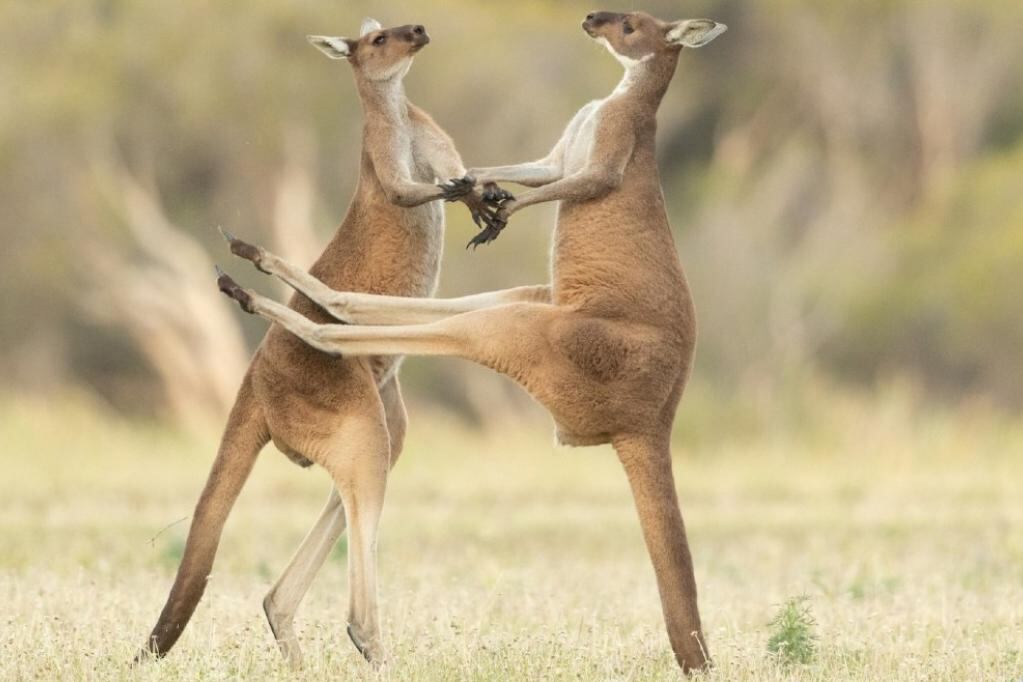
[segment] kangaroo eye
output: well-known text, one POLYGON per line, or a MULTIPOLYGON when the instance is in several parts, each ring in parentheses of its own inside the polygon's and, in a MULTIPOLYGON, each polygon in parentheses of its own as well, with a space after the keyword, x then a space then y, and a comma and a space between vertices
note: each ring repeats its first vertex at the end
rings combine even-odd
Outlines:
POLYGON ((373 40, 372 43, 377 46, 382 45, 386 41, 386 37, 384 35, 380 35, 373 40))
POLYGON ((635 30, 630 23, 626 22, 623 25, 623 33, 627 35, 632 34, 635 30))

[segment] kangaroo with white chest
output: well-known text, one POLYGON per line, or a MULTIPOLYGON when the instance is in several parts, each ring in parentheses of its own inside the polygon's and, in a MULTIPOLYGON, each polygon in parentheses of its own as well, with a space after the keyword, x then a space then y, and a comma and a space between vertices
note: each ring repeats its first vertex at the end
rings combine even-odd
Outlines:
MULTIPOLYGON (((397 377, 400 357, 382 356, 335 358, 316 351, 279 327, 272 327, 260 345, 243 380, 205 488, 197 504, 182 559, 171 592, 140 657, 165 655, 178 639, 203 594, 226 519, 262 448, 272 439, 280 450, 302 466, 318 463, 330 472, 334 484, 321 516, 263 602, 276 641, 291 664, 298 665, 302 657, 293 628, 294 615, 311 582, 347 525, 349 532, 349 635, 366 658, 377 663, 383 656, 378 620, 375 575, 376 534, 388 470, 401 454, 407 418, 397 377)), ((350 62, 365 114, 359 181, 346 218, 309 272, 331 287, 398 296, 431 296, 436 287, 443 241, 444 212, 437 200, 461 201, 469 207, 476 221, 495 225, 494 210, 474 187, 450 138, 427 114, 406 99, 403 82, 415 56, 430 40, 423 26, 409 25, 385 29, 375 20, 364 21, 359 39, 309 35, 309 41, 331 58, 350 62)), ((330 317, 306 297, 296 293, 288 309, 306 320, 328 321, 330 317)), ((255 253, 239 244, 235 250, 240 256, 255 253)))
POLYGON ((508 216, 527 206, 548 201, 560 201, 553 253, 551 288, 530 287, 447 300, 405 298, 336 291, 263 249, 248 245, 231 248, 318 302, 330 315, 348 324, 319 324, 222 276, 219 286, 246 310, 271 320, 324 353, 345 355, 406 354, 459 356, 512 376, 552 413, 560 442, 572 445, 613 444, 628 477, 657 581, 669 639, 679 665, 686 671, 703 669, 709 662, 699 616, 693 566, 672 474, 670 437, 676 409, 691 372, 696 336, 695 312, 668 223, 655 156, 656 112, 676 70, 681 49, 704 46, 727 29, 711 20, 662 21, 642 12, 621 13, 599 12, 587 16, 582 28, 626 65, 626 75, 610 97, 588 104, 577 114, 551 153, 539 162, 473 171, 481 182, 509 181, 532 187, 514 199, 504 197, 498 220, 476 235, 474 244, 495 239, 508 216))

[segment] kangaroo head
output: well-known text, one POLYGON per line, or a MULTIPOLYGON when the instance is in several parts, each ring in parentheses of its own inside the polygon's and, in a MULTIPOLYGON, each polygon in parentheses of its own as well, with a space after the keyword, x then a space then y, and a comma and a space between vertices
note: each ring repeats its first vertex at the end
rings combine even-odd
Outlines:
POLYGON ((414 55, 431 41, 423 25, 407 25, 385 29, 374 19, 365 19, 358 39, 312 35, 307 36, 308 41, 332 59, 347 59, 359 76, 372 81, 382 81, 404 76, 411 65, 414 55))
POLYGON ((582 24, 583 29, 593 38, 604 45, 621 61, 627 65, 644 60, 656 54, 686 47, 697 48, 706 45, 727 30, 727 25, 704 19, 696 19, 666 22, 643 12, 618 13, 602 11, 589 14, 582 24))

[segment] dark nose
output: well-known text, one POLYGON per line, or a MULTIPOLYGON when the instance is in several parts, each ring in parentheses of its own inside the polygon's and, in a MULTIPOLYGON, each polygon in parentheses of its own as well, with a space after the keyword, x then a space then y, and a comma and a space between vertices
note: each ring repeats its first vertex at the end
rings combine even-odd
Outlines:
POLYGON ((614 21, 621 16, 611 12, 605 12, 601 11, 588 14, 583 25, 594 28, 598 28, 606 24, 614 21))
POLYGON ((421 35, 425 33, 425 28, 421 25, 417 25, 413 27, 413 33, 417 35, 421 35))

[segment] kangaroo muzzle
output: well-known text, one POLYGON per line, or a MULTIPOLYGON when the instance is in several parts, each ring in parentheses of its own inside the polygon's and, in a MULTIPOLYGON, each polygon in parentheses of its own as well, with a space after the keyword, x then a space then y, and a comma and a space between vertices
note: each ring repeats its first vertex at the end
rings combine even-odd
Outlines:
POLYGON ((414 52, 418 50, 430 43, 430 38, 423 25, 419 25, 409 26, 404 35, 404 39, 412 43, 414 52))
POLYGON ((618 13, 601 11, 588 14, 582 24, 582 28, 592 37, 596 37, 597 30, 609 23, 613 23, 621 20, 622 14, 618 13))

